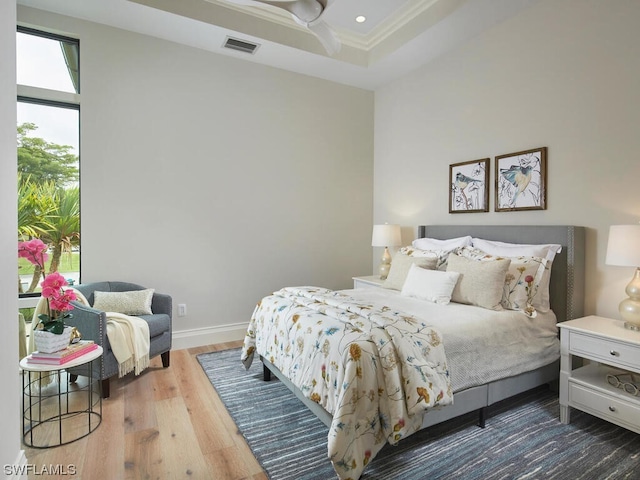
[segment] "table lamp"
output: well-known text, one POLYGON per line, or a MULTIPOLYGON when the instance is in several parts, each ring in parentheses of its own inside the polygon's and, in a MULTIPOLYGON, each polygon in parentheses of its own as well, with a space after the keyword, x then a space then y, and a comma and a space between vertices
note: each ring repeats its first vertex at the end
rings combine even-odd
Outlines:
POLYGON ((634 275, 631 281, 627 286, 625 290, 628 296, 619 305, 619 311, 621 316, 625 321, 624 327, 631 330, 640 331, 640 267, 640 233, 640 225, 615 225, 610 226, 605 264, 619 266, 636 267, 634 275))
POLYGON ((388 248, 389 247, 401 246, 401 232, 400 225, 383 224, 383 225, 373 225, 372 242, 372 246, 377 247, 385 247, 379 268, 380 279, 386 279, 388 275, 391 263, 391 257, 388 248))

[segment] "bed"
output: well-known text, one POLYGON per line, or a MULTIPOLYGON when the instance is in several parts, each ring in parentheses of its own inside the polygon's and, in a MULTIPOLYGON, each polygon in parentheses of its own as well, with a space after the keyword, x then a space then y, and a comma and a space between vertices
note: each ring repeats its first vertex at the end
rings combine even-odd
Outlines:
MULTIPOLYGON (((417 238, 436 241, 465 237, 515 244, 557 244, 563 248, 546 265, 549 309, 539 308, 531 313, 524 308, 513 310, 451 303, 440 305, 404 295, 393 289, 348 290, 334 292, 317 287, 288 287, 262 299, 256 308, 243 347, 242 361, 248 366, 256 355, 264 362, 265 380, 273 373, 329 427, 328 454, 340 479, 359 478, 367 465, 386 443, 394 444, 419 430, 469 412, 478 411, 480 426, 484 426, 486 408, 494 403, 557 379, 559 375, 559 348, 556 323, 582 316, 584 300, 584 228, 573 226, 419 226, 417 238), (485 328, 491 320, 493 329, 485 328)), ((460 260, 457 254, 444 269, 434 264, 432 270, 452 270, 455 263, 462 261, 475 269, 481 257, 460 260)), ((486 266, 497 267, 506 259, 496 255, 486 255, 486 266)), ((463 257, 462 251, 478 251, 474 246, 456 250, 463 257)), ((505 269, 495 271, 504 278, 505 269)), ((469 270, 464 278, 473 278, 469 270)))

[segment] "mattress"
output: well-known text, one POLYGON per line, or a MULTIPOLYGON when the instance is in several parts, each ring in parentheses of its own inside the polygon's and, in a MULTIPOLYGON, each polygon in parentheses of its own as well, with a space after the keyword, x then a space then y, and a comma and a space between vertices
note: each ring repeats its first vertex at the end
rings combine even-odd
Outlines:
POLYGON ((436 328, 441 335, 449 368, 451 385, 454 393, 461 390, 530 371, 553 362, 560 357, 560 350, 556 317, 553 312, 540 313, 533 319, 519 312, 508 310, 494 311, 474 306, 452 303, 440 305, 401 295, 398 291, 384 288, 347 290, 341 291, 361 302, 388 306, 419 318, 436 328))

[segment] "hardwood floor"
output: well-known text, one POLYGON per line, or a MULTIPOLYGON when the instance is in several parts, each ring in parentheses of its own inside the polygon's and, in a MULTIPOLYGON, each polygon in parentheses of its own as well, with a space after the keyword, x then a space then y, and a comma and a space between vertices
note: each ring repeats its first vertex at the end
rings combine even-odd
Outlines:
POLYGON ((242 346, 240 341, 171 352, 171 367, 163 369, 160 357, 153 358, 150 367, 137 377, 131 374, 121 379, 112 378, 111 397, 103 401, 102 423, 96 430, 84 438, 65 446, 43 449, 24 447, 28 463, 37 470, 58 465, 73 465, 77 475, 37 475, 44 479, 170 479, 188 478, 192 479, 235 480, 245 479, 264 480, 268 478, 254 457, 196 359, 197 354, 242 346))

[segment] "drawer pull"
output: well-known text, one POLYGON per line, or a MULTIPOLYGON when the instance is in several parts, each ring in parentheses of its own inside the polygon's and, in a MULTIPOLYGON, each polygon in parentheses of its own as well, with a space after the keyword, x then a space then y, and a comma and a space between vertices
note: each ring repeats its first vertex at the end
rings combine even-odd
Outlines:
POLYGON ((616 356, 616 357, 620 355, 619 352, 615 351, 616 350, 611 350, 610 353, 610 355, 615 356, 616 356))
POLYGON ((612 406, 607 407, 609 408, 609 411, 614 412, 616 411, 616 408, 612 406))

